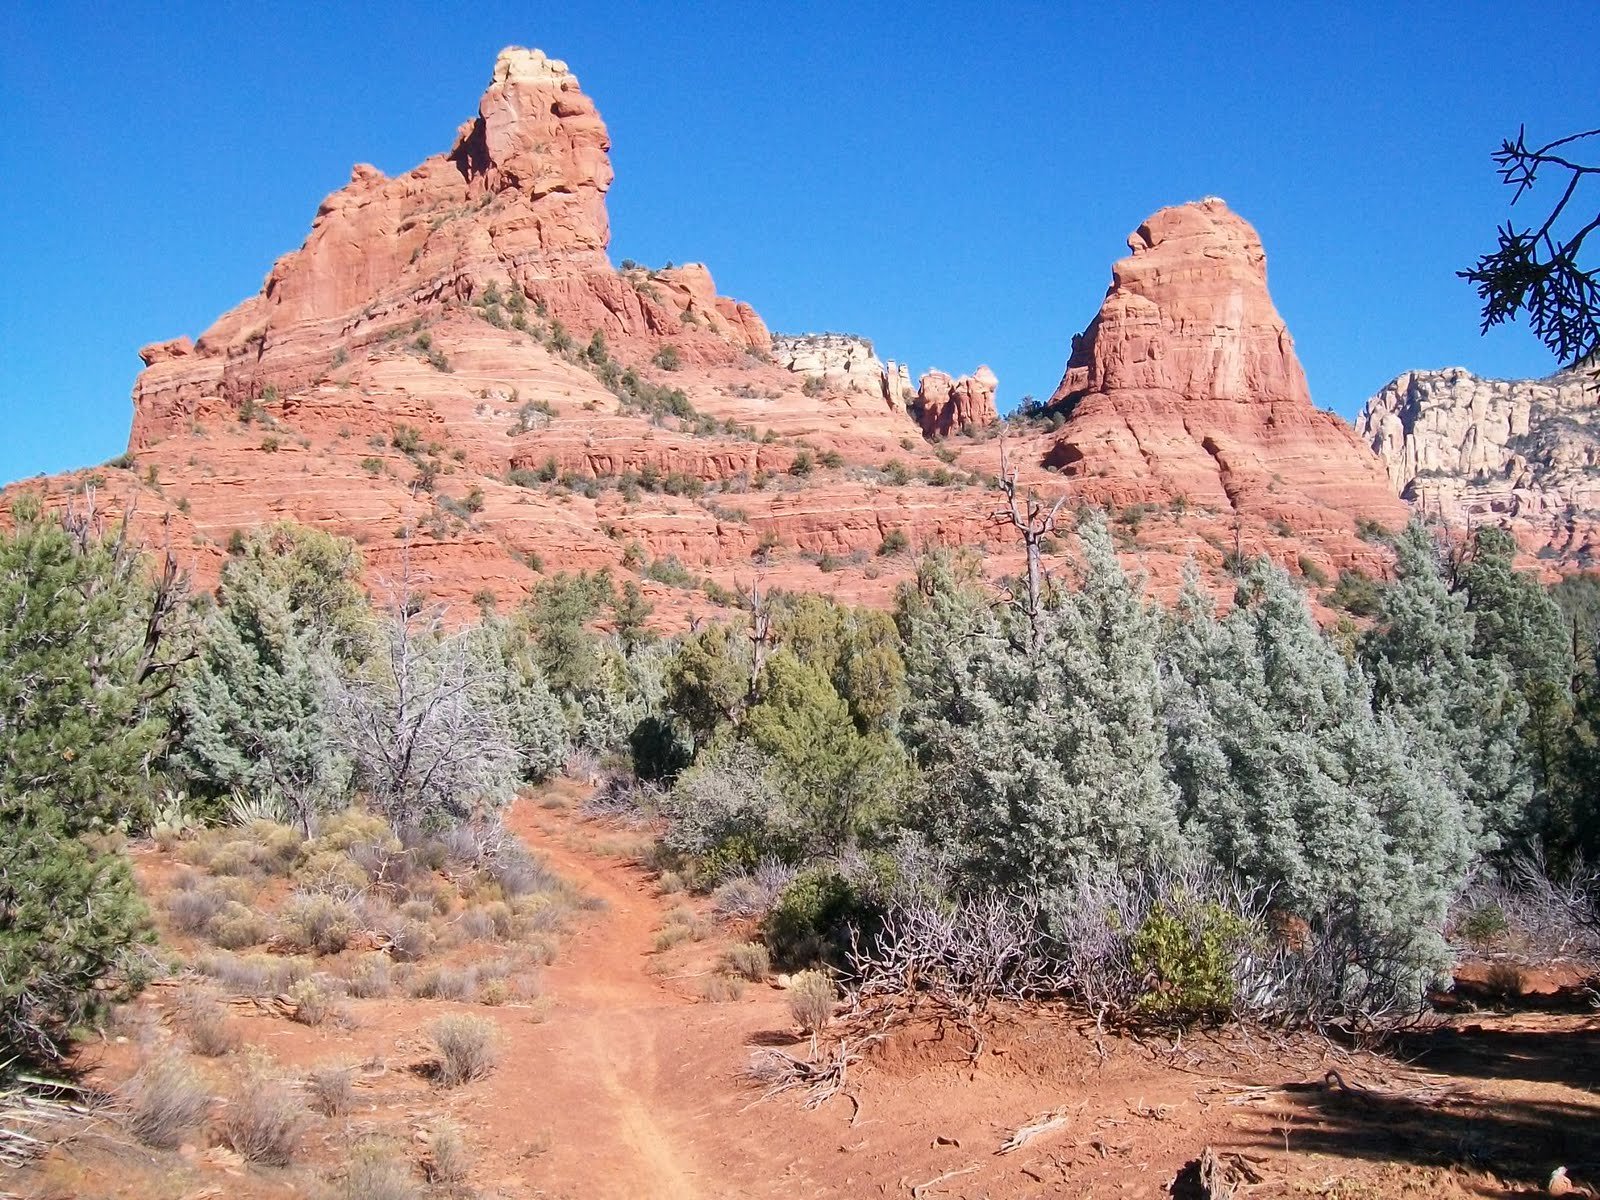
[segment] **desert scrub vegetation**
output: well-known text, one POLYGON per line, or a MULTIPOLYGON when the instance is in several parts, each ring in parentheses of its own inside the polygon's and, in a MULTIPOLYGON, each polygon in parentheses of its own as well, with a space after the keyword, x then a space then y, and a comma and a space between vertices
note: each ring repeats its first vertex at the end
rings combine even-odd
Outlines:
POLYGON ((121 1120, 128 1130, 140 1143, 155 1149, 175 1149, 187 1134, 203 1122, 212 1104, 212 1097, 198 1073, 181 1055, 170 1049, 157 1049, 138 1069, 121 1089, 121 1120))
MULTIPOLYGON (((1421 524, 1394 536, 1394 579, 1343 575, 1328 598, 1355 615, 1334 638, 1319 628, 1295 576, 1239 555, 1225 614, 1195 576, 1165 612, 1119 564, 1105 515, 1085 509, 1068 528, 1021 526, 1025 570, 997 590, 969 556, 926 553, 889 613, 779 591, 717 592, 729 618, 662 639, 642 595, 603 572, 546 575, 514 611, 452 614, 418 594, 411 577, 368 579, 354 544, 287 524, 238 533, 211 601, 189 597, 174 565, 143 558, 81 508, 51 517, 24 494, 0 543, 0 807, 10 832, 0 854, 0 1061, 49 1061, 156 968, 140 950, 154 923, 217 990, 278 996, 308 980, 332 1000, 429 991, 514 1004, 581 902, 508 835, 499 816, 512 797, 575 762, 584 780, 619 779, 604 801, 659 841, 649 860, 761 943, 782 970, 826 963, 850 987, 931 986, 998 996, 1055 994, 1162 1024, 1252 1016, 1314 1021, 1415 1007, 1465 942, 1526 942, 1551 894, 1592 900, 1600 821, 1595 603, 1515 570, 1515 544, 1492 528, 1450 548, 1421 524), (150 912, 135 891, 124 841, 147 833, 184 866, 150 912), (1504 882, 1530 850, 1543 855, 1540 888, 1504 882)), ((685 429, 703 424, 682 393, 645 385, 592 336, 584 348, 568 346, 629 405, 685 429)), ((373 448, 450 466, 415 427, 397 426, 373 448)), ((671 920, 662 939, 694 940, 695 922, 671 920)))
POLYGON ((282 1167, 292 1163, 298 1138, 306 1125, 302 1098, 279 1077, 256 1070, 245 1079, 224 1108, 220 1131, 225 1143, 246 1162, 282 1167))
POLYGON ((436 1077, 445 1087, 454 1087, 482 1079, 492 1072, 498 1060, 500 1038, 498 1026, 492 1019, 457 1013, 441 1016, 428 1024, 426 1032, 438 1055, 436 1077))
POLYGON ((707 625, 677 640, 666 670, 664 709, 683 751, 652 793, 627 792, 664 824, 656 862, 730 918, 756 923, 773 961, 789 969, 823 961, 858 990, 936 989, 967 998, 1066 996, 1123 1020, 1178 1025, 1243 1017, 1312 1022, 1415 1010, 1466 938, 1499 940, 1538 921, 1507 914, 1563 900, 1546 924, 1578 930, 1597 883, 1570 864, 1596 844, 1593 726, 1597 712, 1594 605, 1574 605, 1572 624, 1534 578, 1514 571, 1510 539, 1486 529, 1448 563, 1424 526, 1397 537, 1394 581, 1346 578, 1338 600, 1366 615, 1367 627, 1325 635, 1294 578, 1264 560, 1235 562, 1238 597, 1224 616, 1192 576, 1172 612, 1160 612, 1119 564, 1104 516, 1085 509, 1074 532, 1032 537, 1030 562, 1048 542, 1065 567, 1042 587, 1021 578, 998 600, 968 557, 925 555, 888 624, 816 597, 755 596, 742 627, 707 625), (1549 857, 1512 888, 1504 871, 1526 844, 1544 845, 1549 857))
POLYGON ((178 876, 165 906, 170 927, 218 949, 197 951, 190 960, 194 969, 231 993, 289 997, 293 1019, 312 1026, 339 1015, 343 996, 361 999, 388 996, 396 987, 416 998, 515 1003, 532 985, 523 979, 554 958, 559 938, 584 900, 539 863, 498 825, 459 826, 434 836, 415 832, 402 839, 381 817, 358 808, 323 817, 311 839, 289 826, 254 819, 248 826, 208 828, 179 843, 177 853, 200 871, 248 863, 250 869, 218 879, 191 871, 178 876), (496 947, 495 958, 481 960, 485 946, 496 947), (464 956, 473 960, 459 965, 446 959, 464 956))

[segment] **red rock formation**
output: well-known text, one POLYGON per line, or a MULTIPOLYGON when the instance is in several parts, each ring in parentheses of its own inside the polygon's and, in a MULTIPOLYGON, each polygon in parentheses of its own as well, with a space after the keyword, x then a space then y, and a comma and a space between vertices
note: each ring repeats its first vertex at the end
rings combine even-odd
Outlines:
POLYGON ((147 368, 135 386, 134 449, 191 424, 228 413, 273 389, 282 394, 316 382, 334 358, 394 337, 449 304, 483 296, 490 285, 525 296, 530 322, 540 312, 584 340, 597 329, 615 346, 633 342, 645 356, 669 340, 685 362, 731 362, 746 351, 766 352, 771 336, 751 307, 717 295, 709 272, 699 264, 656 272, 614 272, 606 256, 609 228, 604 196, 612 181, 606 125, 565 64, 516 47, 501 52, 476 119, 461 127, 453 148, 393 180, 366 164, 355 167, 349 184, 323 201, 304 246, 277 261, 261 292, 219 319, 191 349, 186 339, 145 348, 147 368))
MULTIPOLYGON (((982 481, 999 471, 1001 439, 952 439, 935 448, 909 435, 908 406, 933 437, 995 423, 994 374, 924 376, 919 405, 902 367, 882 366, 883 387, 817 387, 767 354, 773 339, 750 307, 719 296, 704 266, 613 271, 606 258, 607 130, 568 70, 534 51, 502 53, 488 91, 451 150, 392 180, 365 166, 322 204, 305 244, 276 263, 263 290, 202 334, 144 347, 128 464, 31 481, 0 495, 0 525, 20 489, 58 508, 93 492, 107 513, 129 512, 136 534, 214 584, 233 532, 288 517, 356 540, 375 584, 394 573, 404 546, 429 592, 461 604, 485 591, 512 605, 547 571, 636 567, 671 554, 696 578, 683 588, 639 577, 665 626, 714 609, 716 590, 750 582, 757 559, 768 585, 887 605, 914 559, 877 553, 892 531, 915 547, 973 545, 993 575, 1017 570, 1021 558, 982 481), (656 390, 653 407, 617 395, 623 369, 656 390), (607 356, 580 353, 595 331, 604 334, 607 356), (803 451, 814 469, 790 471, 803 451)), ((1253 233, 1219 206, 1194 206, 1154 217, 1073 364, 1073 417, 1058 439, 1039 425, 1007 433, 1007 448, 1025 486, 1116 502, 1187 494, 1194 503, 1118 525, 1122 548, 1166 595, 1191 556, 1215 568, 1236 544, 1294 567, 1382 569, 1382 553, 1351 535, 1351 513, 1403 516, 1377 470, 1384 505, 1366 504, 1365 476, 1340 422, 1313 411, 1266 291, 1253 233), (1315 503, 1353 480, 1355 498, 1344 512, 1315 503), (1201 506, 1212 496, 1238 509, 1221 521, 1201 506), (1040 466, 1048 458, 1069 463, 1067 479, 1040 466)))
POLYGON ((1115 264, 1110 288, 1095 320, 1074 342, 1066 372, 1050 403, 1069 417, 1045 463, 1065 471, 1089 498, 1116 503, 1168 501, 1176 497, 1225 511, 1253 512, 1300 527, 1350 523, 1363 517, 1397 525, 1406 517, 1378 461, 1340 417, 1314 409, 1290 336, 1268 293, 1263 247, 1254 229, 1215 198, 1158 211, 1128 239, 1133 254, 1115 264))
POLYGON ((926 436, 944 437, 956 432, 969 432, 996 424, 999 419, 995 404, 998 379, 987 366, 980 366, 973 376, 964 375, 954 380, 943 371, 930 371, 920 377, 918 395, 912 406, 926 436))

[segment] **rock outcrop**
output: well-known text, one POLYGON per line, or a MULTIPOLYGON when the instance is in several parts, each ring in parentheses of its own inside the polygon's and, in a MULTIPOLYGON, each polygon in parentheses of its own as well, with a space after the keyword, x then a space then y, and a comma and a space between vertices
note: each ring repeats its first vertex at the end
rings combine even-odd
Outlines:
MULTIPOLYGON (((904 538, 914 550, 971 545, 994 577, 1021 569, 1016 539, 995 521, 991 480, 1005 462, 1024 486, 1048 495, 1119 504, 1170 498, 1166 510, 1119 514, 1119 546, 1169 596, 1190 558, 1216 570, 1236 548, 1266 553, 1315 580, 1348 566, 1381 571, 1385 552, 1353 536, 1354 517, 1400 520, 1405 513, 1377 461, 1336 418, 1312 410, 1286 333, 1267 299, 1260 247, 1249 228, 1216 202, 1163 211, 1142 228, 1094 326, 1078 343, 1056 407, 1063 421, 1016 421, 1003 438, 980 436, 995 420, 996 378, 986 367, 960 379, 929 371, 915 392, 905 365, 880 361, 865 338, 773 339, 753 308, 719 295, 705 266, 613 269, 608 260, 609 133, 570 69, 536 51, 507 50, 497 59, 487 91, 449 150, 392 179, 365 165, 320 206, 305 244, 276 262, 263 288, 194 340, 182 337, 144 347, 128 454, 112 465, 20 484, 54 507, 87 503, 129 514, 137 537, 171 551, 202 585, 215 582, 234 532, 283 518, 355 539, 377 588, 406 561, 418 586, 470 613, 484 596, 514 605, 549 571, 630 571, 667 627, 715 613, 758 565, 768 585, 887 605, 915 558, 882 552, 904 538)), ((1 524, 17 490, 0 493, 1 524)))
POLYGON ((980 366, 974 374, 953 379, 945 372, 935 370, 922 374, 912 410, 927 437, 945 437, 958 432, 974 432, 998 423, 999 418, 995 403, 998 380, 988 366, 980 366))
POLYGON ((793 335, 774 335, 771 344, 771 354, 777 364, 800 376, 821 381, 826 386, 874 394, 885 394, 887 367, 877 356, 872 341, 856 335, 836 333, 814 333, 793 335))
POLYGON ((347 186, 323 200, 304 246, 277 261, 261 292, 219 319, 191 348, 185 340, 145 348, 147 367, 135 387, 132 446, 136 449, 194 422, 227 415, 272 390, 282 394, 314 382, 328 369, 330 357, 394 339, 451 303, 481 298, 493 286, 527 307, 527 321, 560 321, 568 330, 601 331, 613 346, 632 343, 645 351, 671 341, 681 360, 699 363, 729 362, 747 351, 766 352, 771 338, 752 308, 717 295, 709 273, 699 264, 653 272, 616 272, 605 255, 610 232, 604 197, 612 181, 607 127, 566 64, 534 50, 509 48, 499 55, 476 118, 461 127, 452 149, 391 180, 371 166, 357 165, 347 186))
POLYGON ((1508 525, 1528 548, 1556 560, 1584 567, 1594 566, 1600 553, 1600 378, 1591 366, 1536 380, 1485 380, 1461 368, 1408 372, 1390 382, 1366 403, 1356 425, 1358 435, 1381 457, 1394 490, 1420 510, 1466 527, 1486 522, 1508 525))
POLYGON ((1117 504, 1184 501, 1225 512, 1252 513, 1297 528, 1350 527, 1360 517, 1395 525, 1406 518, 1378 460, 1341 418, 1314 408, 1291 338, 1268 293, 1265 254, 1256 231, 1217 198, 1159 210, 1128 239, 1132 254, 1115 264, 1110 288, 1096 318, 1074 342, 1068 366, 1049 406, 1067 418, 1045 461, 1073 479, 1088 497, 1117 504))

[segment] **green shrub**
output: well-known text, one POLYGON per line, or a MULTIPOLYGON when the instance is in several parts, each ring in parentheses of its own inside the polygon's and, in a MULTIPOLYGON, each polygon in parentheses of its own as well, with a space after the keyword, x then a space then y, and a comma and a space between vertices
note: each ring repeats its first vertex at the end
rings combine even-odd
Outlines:
POLYGON ((810 450, 802 448, 795 453, 789 468, 789 473, 794 476, 803 478, 808 476, 813 472, 815 465, 814 458, 810 450))
POLYGON ((1298 558, 1298 564, 1301 575, 1310 583, 1316 586, 1325 586, 1329 581, 1326 573, 1313 558, 1306 554, 1301 554, 1298 558))
POLYGON ((793 966, 818 961, 840 951, 848 925, 863 915, 864 905, 851 884, 831 867, 814 867, 800 874, 786 886, 762 924, 762 935, 774 961, 781 965, 793 966))
POLYGON ((888 556, 899 553, 903 553, 909 549, 909 538, 903 530, 897 529, 892 529, 884 534, 877 552, 881 556, 888 556))
POLYGON ((1455 932, 1469 943, 1476 945, 1486 944, 1505 934, 1509 928, 1508 920, 1503 910, 1498 904, 1488 903, 1475 908, 1462 919, 1455 932))
POLYGON ((652 358, 652 364, 661 369, 671 371, 677 371, 681 365, 681 355, 677 348, 669 343, 662 346, 652 358))
POLYGON ((1173 905, 1158 901, 1134 933, 1131 943, 1133 969, 1143 978, 1144 991, 1135 1004, 1139 1011, 1157 1020, 1187 1023, 1202 1019, 1220 1019, 1228 1015, 1235 1001, 1236 988, 1233 971, 1238 943, 1249 933, 1244 921, 1215 902, 1196 905, 1177 900, 1173 905))
POLYGON ((1342 569, 1339 574, 1337 584, 1329 596, 1330 603, 1355 616, 1374 616, 1382 606, 1382 592, 1379 583, 1358 569, 1342 569))

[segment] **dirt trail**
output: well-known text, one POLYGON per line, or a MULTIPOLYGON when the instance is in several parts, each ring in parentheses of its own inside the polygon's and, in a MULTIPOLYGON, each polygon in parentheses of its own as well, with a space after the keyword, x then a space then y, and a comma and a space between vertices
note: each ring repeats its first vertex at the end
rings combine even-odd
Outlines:
MULTIPOLYGON (((711 1008, 674 990, 670 982, 650 973, 653 940, 669 904, 653 892, 642 871, 624 861, 573 848, 574 823, 524 800, 510 811, 507 824, 558 873, 605 907, 582 921, 545 977, 556 1004, 549 1020, 536 1031, 540 1051, 525 1064, 539 1071, 541 1100, 534 1107, 549 1124, 548 1149, 526 1178, 561 1188, 540 1194, 604 1197, 661 1197, 665 1200, 700 1200, 753 1194, 747 1172, 727 1151, 730 1133, 706 1122, 706 1088, 737 1094, 723 1070, 707 1071, 706 1048, 698 1034, 711 1008)), ((740 1045, 722 1020, 724 1053, 740 1045)), ((508 1061, 506 1075, 518 1076, 518 1063, 508 1061)))

